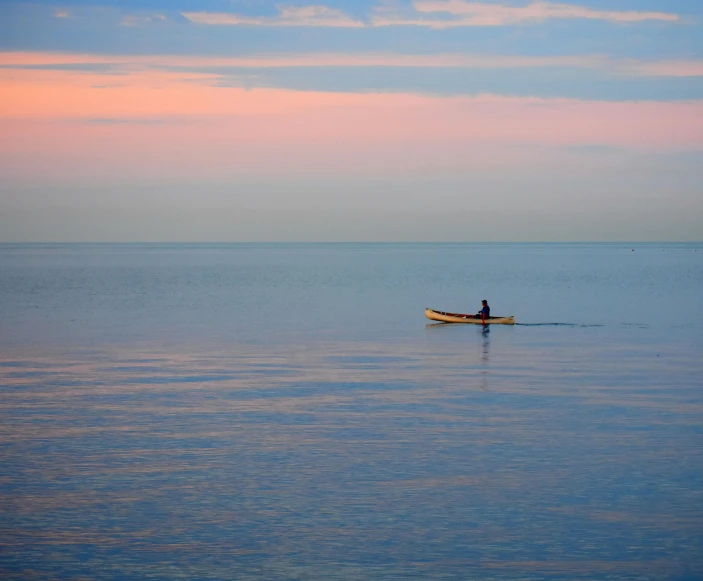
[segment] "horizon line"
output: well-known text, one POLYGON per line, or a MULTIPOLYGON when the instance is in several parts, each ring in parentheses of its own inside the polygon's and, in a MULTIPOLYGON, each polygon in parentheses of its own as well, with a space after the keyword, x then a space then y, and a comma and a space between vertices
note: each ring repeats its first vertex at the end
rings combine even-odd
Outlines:
POLYGON ((563 240, 511 241, 507 240, 499 241, 472 240, 454 241, 441 241, 401 240, 397 241, 349 240, 338 241, 320 240, 295 241, 291 240, 283 241, 258 241, 254 240, 248 241, 142 241, 135 240, 129 241, 111 241, 107 240, 91 241, 0 241, 0 245, 230 245, 259 244, 263 245, 296 244, 336 244, 340 245, 361 244, 387 245, 396 244, 435 244, 439 245, 452 244, 628 244, 703 244, 703 240, 563 240))

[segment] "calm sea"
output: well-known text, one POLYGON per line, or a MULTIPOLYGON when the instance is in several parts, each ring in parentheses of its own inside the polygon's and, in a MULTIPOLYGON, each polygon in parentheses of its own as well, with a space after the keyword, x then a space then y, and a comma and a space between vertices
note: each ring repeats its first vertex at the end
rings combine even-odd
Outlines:
POLYGON ((703 244, 198 244, 0 245, 0 575, 1 579, 172 580, 611 580, 699 580, 703 578, 703 244), (426 321, 423 308, 475 313, 486 298, 494 315, 515 315, 516 326, 442 325, 426 321))

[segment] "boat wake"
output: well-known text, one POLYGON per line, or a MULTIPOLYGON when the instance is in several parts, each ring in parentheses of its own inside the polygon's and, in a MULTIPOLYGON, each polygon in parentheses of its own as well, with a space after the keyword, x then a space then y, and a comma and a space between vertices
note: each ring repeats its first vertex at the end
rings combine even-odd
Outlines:
POLYGON ((561 326, 579 328, 603 327, 606 325, 600 324, 587 324, 565 323, 515 323, 515 326, 561 326))

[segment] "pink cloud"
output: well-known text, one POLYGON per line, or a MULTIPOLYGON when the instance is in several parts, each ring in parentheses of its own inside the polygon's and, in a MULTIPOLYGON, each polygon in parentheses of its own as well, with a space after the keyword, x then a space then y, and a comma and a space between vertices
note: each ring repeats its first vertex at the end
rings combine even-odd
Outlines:
POLYGON ((256 54, 239 57, 205 57, 158 55, 140 55, 120 56, 65 53, 44 53, 0 52, 0 65, 23 66, 69 64, 113 64, 122 66, 128 72, 138 66, 146 68, 171 67, 236 67, 249 68, 312 67, 401 67, 512 68, 535 67, 594 67, 607 65, 607 59, 598 55, 564 55, 538 56, 471 54, 423 54, 373 53, 314 53, 256 54))
POLYGON ((414 4, 414 13, 392 2, 382 3, 375 11, 375 15, 372 21, 374 26, 425 26, 437 29, 471 26, 502 26, 537 23, 552 19, 587 19, 608 21, 618 23, 632 23, 653 20, 676 22, 682 18, 677 14, 651 11, 604 11, 576 5, 546 2, 539 0, 524 6, 515 6, 503 4, 491 4, 458 0, 417 0, 414 4), (432 17, 439 14, 440 18, 432 17))
POLYGON ((633 60, 625 61, 618 65, 619 70, 624 73, 644 76, 661 77, 688 77, 703 76, 703 60, 680 60, 640 61, 633 60))
POLYGON ((273 26, 278 27, 285 26, 303 26, 359 28, 364 26, 363 22, 354 19, 346 15, 342 11, 324 6, 306 6, 302 7, 288 6, 279 6, 279 14, 275 17, 253 17, 243 16, 232 13, 188 12, 181 13, 185 18, 197 24, 215 25, 273 26))
MULTIPOLYGON (((632 23, 654 20, 674 22, 681 20, 678 14, 652 11, 617 11, 597 10, 582 6, 549 2, 538 0, 524 6, 453 0, 416 0, 412 9, 391 0, 382 1, 374 7, 369 26, 424 26, 439 29, 469 26, 500 26, 537 23, 552 19, 583 19, 600 20, 621 23, 632 23)), ((298 6, 280 6, 278 15, 274 17, 255 17, 239 15, 234 13, 184 12, 183 16, 194 23, 208 25, 251 26, 307 26, 330 27, 366 27, 365 23, 349 16, 340 10, 321 5, 298 6)))
POLYGON ((442 97, 407 94, 364 94, 214 87, 200 81, 209 77, 200 74, 141 71, 124 78, 110 75, 86 74, 70 71, 5 69, 2 74, 3 91, 0 95, 0 117, 8 119, 216 119, 222 124, 229 118, 241 128, 231 139, 305 140, 309 138, 360 141, 389 141, 411 139, 567 144, 600 143, 633 147, 697 147, 703 144, 703 113, 701 102, 600 102, 560 99, 514 98, 489 95, 476 97, 442 97))
MULTIPOLYGON (((645 61, 633 59, 612 60, 600 55, 561 55, 539 56, 477 54, 436 54, 424 55, 381 53, 350 53, 257 54, 239 57, 204 57, 157 55, 135 55, 125 56, 54 53, 0 52, 0 66, 20 67, 25 66, 73 64, 112 64, 123 74, 135 74, 176 67, 192 69, 222 67, 257 68, 306 67, 427 67, 482 69, 550 67, 597 68, 614 74, 668 77, 703 76, 703 60, 690 59, 659 61, 645 61)), ((204 81, 213 78, 213 73, 199 77, 204 81)))
POLYGON ((0 134, 0 175, 92 175, 147 176, 184 175, 205 178, 236 174, 272 175, 278 172, 321 173, 459 172, 475 167, 504 171, 516 164, 534 163, 543 149, 595 145, 649 152, 703 149, 703 101, 677 102, 613 102, 501 97, 496 95, 445 97, 404 94, 331 93, 210 86, 207 75, 140 70, 125 76, 90 74, 75 71, 0 69, 0 134))

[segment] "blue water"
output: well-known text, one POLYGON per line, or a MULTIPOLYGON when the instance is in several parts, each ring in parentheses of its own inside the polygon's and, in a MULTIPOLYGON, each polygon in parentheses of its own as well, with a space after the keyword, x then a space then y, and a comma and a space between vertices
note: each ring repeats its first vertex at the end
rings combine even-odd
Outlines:
POLYGON ((10 579, 352 579, 551 579, 702 579, 703 568, 703 244, 346 244, 0 245, 0 577, 10 579), (496 315, 515 315, 516 326, 435 325, 424 318, 424 307, 475 313, 485 297, 496 315))

